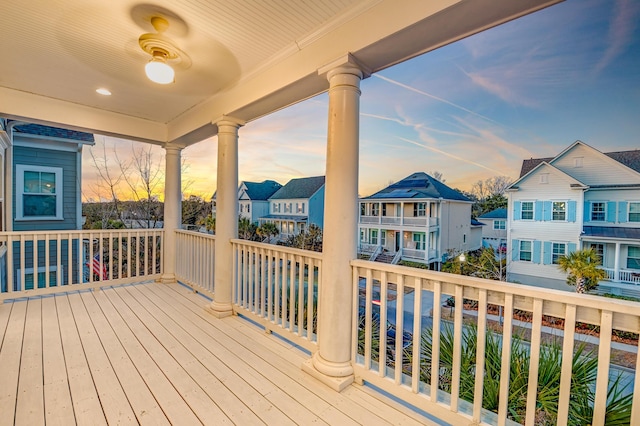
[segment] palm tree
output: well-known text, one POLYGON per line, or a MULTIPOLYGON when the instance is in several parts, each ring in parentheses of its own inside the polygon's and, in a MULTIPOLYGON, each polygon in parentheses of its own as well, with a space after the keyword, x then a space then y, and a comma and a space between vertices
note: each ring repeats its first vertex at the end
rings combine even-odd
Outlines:
POLYGON ((252 240, 254 235, 256 232, 256 226, 247 218, 243 218, 239 218, 238 227, 239 238, 247 240, 252 240))
POLYGON ((558 268, 564 272, 569 274, 567 281, 571 285, 575 280, 576 290, 577 293, 585 293, 589 290, 597 286, 598 281, 606 277, 605 271, 597 266, 601 264, 601 258, 593 248, 589 248, 575 251, 566 255, 560 256, 558 260, 558 268))
POLYGON ((277 227, 274 223, 270 222, 265 222, 257 228, 256 233, 262 238, 268 238, 268 241, 270 241, 270 238, 279 234, 279 231, 277 227))

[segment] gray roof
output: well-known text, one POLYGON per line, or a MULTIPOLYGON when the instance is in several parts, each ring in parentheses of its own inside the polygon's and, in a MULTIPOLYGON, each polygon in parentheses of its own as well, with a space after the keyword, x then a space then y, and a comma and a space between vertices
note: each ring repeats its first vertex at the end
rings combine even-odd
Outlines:
POLYGON ((290 180, 289 182, 272 195, 269 199, 305 199, 309 198, 319 190, 325 183, 325 176, 316 176, 318 177, 299 178, 290 180))
POLYGON ((20 124, 15 126, 14 129, 17 133, 45 136, 78 141, 87 142, 94 142, 94 138, 93 134, 89 133, 41 125, 29 123, 27 124, 20 124))
POLYGON ((416 172, 401 180, 364 199, 384 199, 397 198, 430 199, 437 199, 441 198, 449 200, 464 201, 470 202, 471 200, 466 197, 462 194, 423 172, 416 172))
POLYGON ((478 219, 506 219, 507 217, 507 209, 505 208, 499 208, 484 214, 478 217, 478 219))
POLYGON ((611 227, 597 226, 584 226, 583 231, 582 237, 599 237, 604 238, 625 239, 629 239, 640 240, 640 228, 611 227))
POLYGON ((267 219, 284 220, 300 222, 306 222, 309 218, 306 216, 282 215, 274 214, 270 214, 268 215, 262 216, 258 219, 267 219))
POLYGON ((260 183, 254 182, 249 182, 245 181, 243 182, 247 189, 246 192, 251 201, 266 201, 276 192, 283 186, 276 181, 270 180, 266 180, 260 183))
MULTIPOLYGON (((640 172, 640 150, 631 150, 629 151, 623 151, 603 153, 613 159, 637 172, 640 172)), ((551 162, 555 157, 551 157, 549 158, 527 159, 523 160, 520 175, 522 177, 533 169, 542 162, 551 162)))

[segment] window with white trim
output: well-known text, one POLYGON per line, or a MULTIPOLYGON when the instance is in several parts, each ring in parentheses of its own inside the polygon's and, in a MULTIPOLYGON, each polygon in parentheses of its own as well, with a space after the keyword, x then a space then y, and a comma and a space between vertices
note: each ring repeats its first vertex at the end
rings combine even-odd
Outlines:
POLYGON ((521 205, 521 219, 524 220, 532 220, 534 216, 534 205, 533 201, 523 201, 521 205))
POLYGON ((413 233, 413 237, 414 246, 416 250, 425 250, 425 245, 426 241, 425 240, 426 236, 425 233, 413 233))
POLYGON ((360 214, 361 216, 365 216, 366 214, 366 204, 364 203, 360 203, 360 214))
POLYGON ((25 268, 24 273, 24 278, 25 284, 22 288, 22 270, 18 268, 16 271, 18 288, 25 290, 30 290, 40 288, 44 288, 46 285, 46 275, 49 274, 49 287, 56 286, 59 284, 61 276, 58 272, 57 266, 50 266, 48 270, 44 267, 37 267, 37 280, 35 277, 34 268, 25 268))
POLYGON ((506 228, 506 221, 504 220, 494 220, 493 223, 493 229, 496 230, 505 230, 506 228))
POLYGON ((417 217, 422 217, 426 216, 426 203, 422 202, 419 202, 414 204, 414 216, 417 217))
POLYGON ((281 207, 280 203, 273 203, 273 212, 275 213, 279 213, 281 208, 281 207))
POLYGON ((16 220, 63 220, 63 214, 62 210, 63 202, 63 193, 62 168, 27 165, 16 165, 16 220))
POLYGON ((606 217, 606 206, 605 202, 592 202, 591 205, 591 221, 605 221, 606 217))
POLYGON ((598 265, 603 265, 604 254, 605 248, 604 244, 600 243, 590 243, 589 247, 594 250, 597 255, 598 255, 599 259, 598 265))
POLYGON ((303 214, 304 212, 304 202, 297 202, 296 205, 296 213, 303 214))
POLYGON ((627 250, 627 269, 640 269, 640 246, 629 246, 627 250))
POLYGON ((380 206, 378 203, 372 203, 371 206, 371 216, 379 216, 380 206))
POLYGON ((629 205, 628 221, 631 222, 640 222, 640 202, 630 202, 629 205))
POLYGON ((374 245, 377 245, 378 243, 378 230, 374 229, 371 229, 370 232, 370 243, 374 245))
POLYGON ((531 262, 532 260, 532 241, 524 240, 523 240, 519 242, 519 259, 520 261, 524 261, 531 262))
POLYGON ((565 221, 566 219, 566 202, 553 202, 552 205, 552 220, 555 221, 565 221))
POLYGON ((562 256, 566 255, 566 244, 564 243, 552 243, 552 264, 558 264, 559 262, 559 258, 562 256))

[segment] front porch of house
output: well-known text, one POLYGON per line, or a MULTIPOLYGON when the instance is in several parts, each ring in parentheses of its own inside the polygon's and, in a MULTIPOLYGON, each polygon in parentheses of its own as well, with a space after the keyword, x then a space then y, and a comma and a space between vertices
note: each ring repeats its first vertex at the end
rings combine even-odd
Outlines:
POLYGON ((615 286, 609 288, 617 289, 618 293, 632 292, 640 295, 640 261, 640 247, 636 240, 632 241, 614 241, 603 239, 591 238, 583 238, 583 247, 592 248, 598 253, 602 260, 602 268, 607 274, 603 284, 614 284, 615 286))
MULTIPOLYGON (((640 333, 640 314, 635 303, 358 260, 349 261, 351 300, 348 331, 349 357, 355 384, 334 384, 339 393, 314 378, 311 354, 316 354, 323 343, 323 277, 327 271, 327 254, 232 239, 229 265, 233 316, 213 316, 215 305, 201 295, 216 298, 218 254, 216 244, 220 236, 180 230, 174 232, 176 279, 183 284, 160 283, 166 275, 168 231, 164 230, 91 231, 93 246, 101 255, 100 273, 78 282, 45 282, 33 290, 5 286, 0 307, 0 384, 3 390, 0 407, 17 424, 39 424, 54 416, 81 423, 89 420, 99 423, 191 423, 304 424, 322 421, 331 424, 428 424, 436 419, 445 424, 533 424, 547 402, 539 391, 554 392, 549 414, 560 424, 575 424, 577 405, 576 359, 570 355, 586 340, 578 323, 598 325, 597 344, 580 358, 597 362, 587 387, 586 415, 594 425, 605 425, 616 412, 616 405, 626 405, 631 425, 640 420, 640 393, 632 392, 639 384, 637 343, 614 343, 623 333, 640 333), (548 356, 556 353, 554 380, 540 370, 549 367, 548 356), (523 335, 527 350, 513 346, 523 335), (396 398, 401 404, 384 397, 378 389, 396 398), (621 369, 621 358, 634 362, 621 369), (615 381, 622 370, 621 384, 615 381)), ((90 237, 71 230, 57 235, 30 233, 2 233, 3 241, 54 241, 90 237)), ((72 271, 72 266, 58 263, 72 259, 60 257, 55 267, 72 271)), ((18 245, 9 244, 6 255, 16 257, 18 245)))
POLYGON ((412 425, 429 424, 430 420, 365 387, 351 386, 341 393, 334 392, 301 370, 302 363, 310 357, 308 353, 281 339, 270 336, 253 324, 237 316, 217 320, 205 311, 208 301, 185 286, 147 282, 89 291, 80 290, 54 295, 12 299, 0 305, 0 408, 2 424, 217 424, 292 424, 401 424, 412 425))

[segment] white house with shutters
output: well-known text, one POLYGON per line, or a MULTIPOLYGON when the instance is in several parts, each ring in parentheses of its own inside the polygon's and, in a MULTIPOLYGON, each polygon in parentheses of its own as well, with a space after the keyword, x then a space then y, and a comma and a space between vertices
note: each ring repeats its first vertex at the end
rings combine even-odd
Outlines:
POLYGON ((566 275, 558 269, 557 262, 559 257, 583 247, 593 247, 602 256, 602 267, 607 273, 607 279, 600 284, 601 291, 619 294, 640 294, 640 150, 604 153, 580 141, 577 141, 555 157, 524 160, 520 177, 508 190, 509 204, 507 226, 509 247, 508 266, 508 280, 522 283, 554 288, 571 289, 566 283, 566 275))

